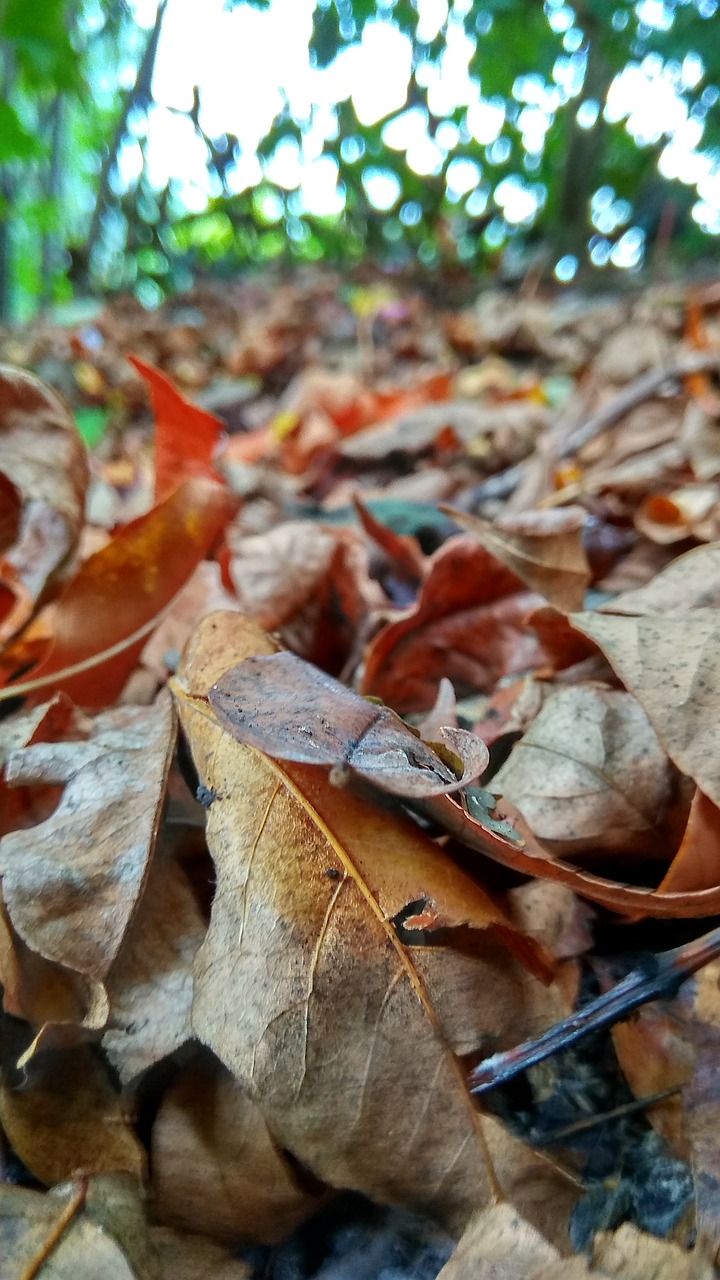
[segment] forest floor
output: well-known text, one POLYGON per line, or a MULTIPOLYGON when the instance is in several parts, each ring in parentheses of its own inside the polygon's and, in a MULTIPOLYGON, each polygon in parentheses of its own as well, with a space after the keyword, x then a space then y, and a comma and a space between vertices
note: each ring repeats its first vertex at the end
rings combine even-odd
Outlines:
POLYGON ((291 277, 203 286, 153 312, 120 298, 73 327, 42 322, 0 336, 0 985, 0 1280, 201 1280, 562 1280, 714 1277, 720 1238, 720 942, 720 354, 720 285, 656 286, 621 296, 488 290, 454 308, 398 280, 350 284, 320 267, 291 277), (513 1053, 621 983, 649 984, 660 1000, 622 1003, 612 1025, 519 1065, 513 1053))

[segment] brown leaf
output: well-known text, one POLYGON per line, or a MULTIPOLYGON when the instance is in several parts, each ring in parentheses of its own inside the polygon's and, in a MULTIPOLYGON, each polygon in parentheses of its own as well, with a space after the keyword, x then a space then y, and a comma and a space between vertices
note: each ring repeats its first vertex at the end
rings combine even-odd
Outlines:
POLYGON ((604 613, 637 616, 667 612, 683 613, 700 608, 716 608, 720 606, 720 542, 698 547, 678 557, 654 576, 647 584, 637 589, 625 591, 599 608, 599 612, 604 613))
POLYGON ((623 683, 642 705, 668 755, 682 772, 690 776, 715 804, 720 804, 720 752, 718 748, 718 727, 720 723, 720 623, 716 610, 699 608, 685 614, 652 614, 636 617, 591 613, 571 614, 572 625, 599 646, 623 683))
POLYGON ((711 1280, 715 1274, 709 1251, 701 1245, 689 1253, 674 1243, 648 1235, 626 1223, 614 1232, 595 1236, 591 1258, 565 1257, 508 1204, 500 1203, 475 1215, 450 1260, 439 1274, 438 1280, 591 1280, 595 1277, 599 1280, 711 1280))
POLYGON ((586 518, 585 509, 575 506, 553 509, 528 511, 499 517, 493 522, 448 507, 440 507, 458 525, 476 537, 487 550, 518 575, 527 587, 542 594, 551 603, 563 610, 582 609, 591 573, 583 544, 582 533, 586 518))
POLYGON ((47 1052, 37 1056, 20 1072, 14 1072, 11 1059, 20 1053, 22 1037, 10 1033, 6 1026, 3 1035, 3 1071, 0 1086, 0 1122, 15 1152, 32 1175, 48 1186, 69 1178, 78 1171, 88 1174, 126 1172, 142 1178, 145 1166, 145 1152, 127 1123, 118 1095, 101 1060, 86 1046, 47 1052))
MULTIPOLYGON (((278 765, 225 734, 200 704, 181 701, 181 714, 201 780, 217 794, 208 814, 208 839, 220 877, 209 934, 198 956, 193 1023, 197 1033, 224 1061, 259 1105, 275 1138, 326 1183, 460 1217, 489 1196, 485 1138, 498 1150, 498 1128, 482 1120, 470 1101, 462 1069, 451 1048, 460 1034, 464 1053, 484 1040, 516 1039, 522 1019, 521 983, 492 931, 508 927, 485 894, 412 824, 328 783, 322 772, 311 765, 278 765), (392 919, 418 901, 434 902, 449 923, 469 922, 479 928, 470 955, 448 947, 409 947, 400 940, 392 919), (445 1005, 452 1010, 452 1032, 443 1023, 445 1005)), ((182 676, 195 699, 204 696, 229 661, 271 646, 261 633, 235 615, 217 615, 201 624, 186 654, 182 676)))
POLYGON ((548 847, 570 858, 587 851, 662 853, 665 842, 660 825, 671 788, 671 766, 642 707, 631 695, 587 684, 560 689, 550 694, 530 726, 492 781, 492 790, 516 804, 536 836, 548 847))
POLYGON ((272 1139, 258 1105, 247 1096, 222 1064, 208 1055, 185 1069, 165 1094, 152 1131, 152 1183, 154 1220, 183 1230, 200 1231, 219 1239, 271 1244, 282 1240, 317 1210, 327 1197, 322 1188, 304 1190, 290 1165, 272 1139))
POLYGON ((679 848, 657 892, 686 892, 712 888, 720 883, 720 810, 700 789, 696 789, 691 805, 686 828, 679 848))
POLYGON ((209 700, 221 724, 239 740, 279 759, 346 768, 384 790, 403 796, 422 796, 451 792, 469 784, 486 769, 489 757, 486 746, 471 733, 450 727, 441 729, 442 746, 463 764, 460 778, 430 745, 424 742, 390 710, 367 702, 336 680, 292 654, 283 652, 248 658, 224 674, 209 691, 209 700))
POLYGON ((480 437, 502 433, 536 437, 548 421, 548 411, 544 406, 528 401, 509 402, 486 407, 470 401, 450 401, 439 405, 429 404, 414 412, 404 415, 389 423, 367 428, 343 443, 341 452, 344 457, 359 461, 373 461, 386 458, 393 453, 418 454, 430 449, 440 434, 449 427, 460 442, 468 443, 480 437))
POLYGON ((0 641, 6 641, 26 622, 47 584, 76 546, 83 523, 85 498, 89 476, 86 449, 69 412, 58 396, 30 373, 3 365, 0 369, 0 435, 3 472, 22 498, 22 511, 17 538, 0 565, 0 581, 6 579, 16 599, 16 605, 4 619, 0 628, 0 641))
POLYGON ((151 1238, 159 1256, 161 1280, 252 1280, 252 1271, 250 1266, 235 1256, 234 1251, 206 1237, 193 1234, 177 1232, 165 1227, 153 1227, 151 1231, 151 1238))
MULTIPOLYGON (((52 644, 28 682, 31 688, 48 686, 65 690, 77 704, 90 709, 114 704, 160 615, 175 597, 216 540, 235 503, 225 487, 203 478, 188 479, 167 499, 117 532, 111 541, 82 564, 53 607, 52 644)), ((23 681, 2 691, 5 696, 25 691, 23 681)))
POLYGON ((433 704, 442 676, 450 678, 459 695, 490 689, 499 678, 540 665, 545 656, 537 639, 524 626, 524 620, 533 609, 543 603, 539 595, 525 590, 520 579, 468 534, 449 539, 429 561, 429 571, 416 606, 400 620, 387 625, 374 637, 367 649, 362 693, 378 696, 401 713, 427 710, 433 704))
POLYGON ((206 932, 205 922, 183 871, 176 861, 163 847, 163 838, 151 864, 145 891, 136 913, 130 924, 119 954, 107 977, 106 987, 110 1008, 109 1023, 101 1044, 124 1087, 130 1086, 145 1071, 176 1050, 192 1037, 190 1019, 193 991, 192 973, 194 958, 206 932))
POLYGON ((132 1280, 158 1280, 157 1261, 145 1222, 136 1181, 124 1175, 101 1175, 89 1180, 81 1179, 59 1185, 46 1193, 0 1183, 0 1255, 2 1280, 14 1280, 42 1275, 42 1280, 132 1280))
POLYGON ((103 983, 118 952, 143 889, 157 833, 175 736, 172 702, 165 693, 152 708, 128 707, 101 714, 90 725, 90 734, 85 742, 39 743, 11 754, 7 769, 10 783, 64 784, 62 799, 53 814, 34 829, 31 845, 25 832, 10 832, 0 842, 0 857, 5 905, 14 929, 35 953, 74 973, 88 1003, 108 1007, 103 983))
POLYGON ((264 534, 252 537, 240 536, 232 524, 226 533, 230 555, 228 574, 243 611, 268 630, 280 630, 285 644, 305 658, 338 673, 352 648, 360 625, 370 610, 384 607, 387 602, 379 585, 370 579, 367 550, 359 532, 351 528, 338 528, 307 521, 295 521, 281 524, 264 534))

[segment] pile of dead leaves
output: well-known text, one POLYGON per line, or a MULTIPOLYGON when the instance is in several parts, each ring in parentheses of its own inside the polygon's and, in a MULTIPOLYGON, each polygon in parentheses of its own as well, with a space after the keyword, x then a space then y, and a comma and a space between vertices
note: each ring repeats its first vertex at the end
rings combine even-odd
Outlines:
MULTIPOLYGON (((586 304, 490 297, 453 316, 388 290, 340 300, 326 278, 245 299, 243 322, 229 303, 222 322, 171 325, 161 312, 138 333, 119 307, 90 332, 43 336, 42 359, 68 372, 67 403, 32 373, 5 366, 0 379, 0 795, 0 984, 0 1276, 247 1277, 237 1245, 281 1241, 341 1188, 431 1214, 463 1238, 443 1277, 711 1276, 720 1233, 720 1148, 714 1064, 720 1039, 719 967, 710 964, 676 1001, 639 1013, 613 1033, 629 1099, 669 1092, 642 1121, 655 1153, 652 1206, 629 1193, 618 1163, 598 1178, 563 1134, 551 1145, 470 1095, 468 1075, 479 1060, 544 1031, 571 1012, 589 973, 601 988, 614 980, 616 958, 646 936, 656 950, 701 933, 720 905, 720 403, 712 376, 720 367, 715 294, 586 304), (603 1210, 586 1217, 587 1259, 574 1253, 567 1227, 584 1185, 597 1200, 603 1179, 603 1210), (88 396, 115 418, 91 456, 81 436, 88 396), (189 403, 146 356, 196 382, 224 417, 189 403), (658 1169, 689 1170, 683 1194, 663 1185, 658 1169), (152 433, 139 415, 144 383, 153 408, 152 433)), ((38 366, 36 334, 11 350, 38 366)))

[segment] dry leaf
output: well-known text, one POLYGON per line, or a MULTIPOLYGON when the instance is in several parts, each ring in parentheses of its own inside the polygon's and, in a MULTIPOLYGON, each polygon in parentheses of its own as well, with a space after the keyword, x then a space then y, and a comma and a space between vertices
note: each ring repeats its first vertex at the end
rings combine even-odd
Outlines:
POLYGON ((715 608, 720 606, 720 542, 694 549, 677 558, 659 572, 645 586, 623 592, 601 607, 599 612, 634 616, 667 612, 682 613, 699 608, 715 608))
POLYGON ((151 1237, 158 1254, 160 1266, 160 1280, 252 1280, 252 1271, 250 1266, 235 1256, 232 1250, 203 1236, 178 1232, 162 1227, 153 1227, 151 1231, 151 1237))
POLYGON ((213 466, 213 457, 225 428, 222 420, 186 400, 166 375, 137 357, 130 354, 128 360, 148 386, 155 423, 155 503, 163 501, 185 480, 198 477, 219 481, 219 477, 213 466))
POLYGON ((378 696, 401 713, 429 710, 443 675, 451 680, 458 695, 488 690, 501 677, 541 665, 545 656, 536 638, 523 626, 526 616, 543 601, 537 594, 525 590, 520 579, 469 535, 453 537, 429 560, 428 571, 417 605, 399 621, 389 623, 374 637, 367 649, 362 693, 378 696))
POLYGON ((591 578, 590 568, 583 545, 582 532, 587 517, 583 508, 570 506, 553 510, 529 511, 498 517, 493 523, 449 507, 440 507, 458 525, 476 537, 487 550, 518 575, 527 587, 542 594, 551 603, 564 610, 582 609, 586 591, 591 578))
POLYGON ((152 708, 127 707, 101 714, 91 722, 89 736, 85 742, 40 743, 13 753, 6 768, 10 783, 64 784, 62 799, 53 814, 33 830, 32 844, 24 832, 10 832, 0 842, 0 865, 6 909, 15 930, 33 951, 76 975, 89 1007, 94 1009, 93 1025, 102 1025, 107 1014, 107 997, 103 984, 120 947, 144 885, 155 842, 175 738, 172 702, 165 693, 152 708))
MULTIPOLYGON (((459 871, 417 828, 353 795, 331 787, 322 772, 310 765, 278 765, 227 736, 199 704, 181 700, 181 713, 202 783, 216 794, 208 814, 208 839, 220 875, 210 929, 197 961, 193 1026, 259 1104, 274 1136, 324 1182, 459 1218, 488 1199, 489 1189, 485 1140, 503 1150, 497 1127, 480 1117, 468 1096, 464 1074, 442 1021, 448 1004, 457 1030, 462 1024, 463 1052, 486 1041, 516 1040, 522 1019, 522 985, 492 930, 507 928, 480 888, 459 871), (452 919, 481 925, 483 898, 487 929, 474 935, 472 954, 464 955, 448 947, 410 947, 401 942, 392 920, 411 904, 431 900, 452 919)), ((270 646, 260 633, 235 615, 218 615, 202 624, 187 651, 182 676, 193 697, 203 697, 230 660, 270 646)))
POLYGON ((303 1188, 290 1165, 272 1139, 258 1105, 247 1096, 222 1064, 208 1055, 185 1068, 166 1093, 152 1129, 152 1172, 153 1214, 155 1221, 183 1230, 203 1232, 215 1238, 269 1244, 281 1241, 317 1210, 327 1197, 319 1185, 311 1192, 303 1188))
POLYGON ((61 1184, 46 1193, 0 1183, 0 1280, 14 1280, 41 1275, 43 1280, 133 1280, 159 1280, 158 1263, 144 1219, 137 1185, 134 1180, 122 1175, 101 1175, 89 1180, 83 1179, 61 1184))
POLYGON ((429 404, 390 423, 367 428, 343 443, 341 451, 343 456, 357 461, 374 461, 383 459, 394 453, 418 454, 431 448, 440 434, 450 427, 459 442, 468 443, 480 437, 512 432, 536 438, 548 422, 548 412, 545 406, 529 401, 508 402, 486 408, 470 401, 450 401, 439 405, 429 404))
POLYGON ((79 1171, 88 1174, 127 1172, 141 1179, 145 1168, 145 1153, 123 1114, 120 1098, 111 1084, 107 1069, 99 1058, 86 1046, 47 1052, 37 1056, 19 1073, 14 1072, 10 1058, 19 1056, 22 1038, 5 1027, 3 1034, 3 1070, 0 1085, 0 1119, 3 1129, 15 1152, 32 1175, 48 1186, 69 1178, 79 1171))
POLYGON ((443 726, 437 751, 421 739, 389 709, 369 703, 337 681, 292 654, 285 652, 248 658, 224 674, 210 689, 209 700, 221 724, 239 740, 276 758, 347 769, 384 790, 403 796, 424 796, 454 791, 474 781, 486 769, 489 757, 486 746, 470 732, 443 726), (460 777, 437 752, 442 750, 461 765, 460 777))
POLYGON ((102 1047, 123 1085, 127 1087, 153 1065, 176 1050, 192 1036, 190 1019, 193 991, 192 970, 194 958, 206 932, 206 925, 185 874, 172 856, 162 847, 162 839, 153 859, 143 897, 128 929, 118 956, 105 982, 110 1009, 108 1027, 103 1036, 102 1047))
POLYGON ((720 753, 718 749, 720 718, 720 623, 716 610, 698 608, 686 614, 652 614, 636 617, 591 613, 571 614, 571 625, 598 645, 627 689, 635 695, 647 714, 664 749, 680 770, 691 777, 715 804, 720 804, 720 753))
MULTIPOLYGON (((84 519, 84 505, 89 476, 86 449, 70 414, 58 396, 31 374, 5 365, 0 366, 0 435, 3 473, 23 502, 17 534, 0 564, 0 583, 6 582, 9 597, 14 603, 0 624, 0 641, 5 642, 26 622, 48 583, 76 547, 84 519)), ((11 498, 5 489, 4 510, 11 498)))
POLYGON ((671 766, 641 705, 631 695, 584 683, 552 692, 523 737, 515 744, 507 762, 492 779, 492 791, 509 799, 522 813, 535 835, 548 847, 569 858, 588 851, 661 854, 666 843, 660 826, 672 784, 671 766))
POLYGON ((32 680, 65 690, 78 705, 92 709, 111 705, 120 693, 162 611, 171 603, 218 537, 235 502, 227 490, 212 481, 200 478, 186 481, 163 502, 116 533, 111 541, 82 564, 73 578, 66 585, 53 609, 52 643, 48 653, 32 673, 32 680))

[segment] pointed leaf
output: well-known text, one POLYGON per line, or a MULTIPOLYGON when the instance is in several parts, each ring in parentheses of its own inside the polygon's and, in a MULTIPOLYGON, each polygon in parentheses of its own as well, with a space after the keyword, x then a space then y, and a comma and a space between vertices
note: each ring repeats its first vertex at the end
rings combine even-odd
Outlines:
POLYGON ((181 395, 167 376, 138 357, 131 355, 127 359, 144 380, 149 389, 155 424, 155 503, 163 502, 184 480, 199 477, 217 481, 221 480, 213 465, 213 458, 226 427, 221 419, 191 403, 181 395))

